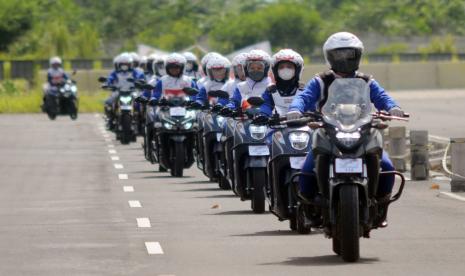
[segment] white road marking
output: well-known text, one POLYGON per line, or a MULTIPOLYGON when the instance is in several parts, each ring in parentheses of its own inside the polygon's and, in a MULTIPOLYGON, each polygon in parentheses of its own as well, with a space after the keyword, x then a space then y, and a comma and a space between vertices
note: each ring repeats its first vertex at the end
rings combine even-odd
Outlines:
POLYGON ((123 165, 121 164, 114 164, 115 169, 123 169, 123 165))
POLYGON ((116 154, 117 153, 115 149, 112 149, 108 150, 109 154, 116 154))
POLYGON ((137 200, 132 200, 128 201, 130 207, 133 208, 140 208, 142 207, 141 203, 137 200))
POLYGON ((112 144, 108 144, 108 146, 107 144, 108 148, 112 148, 116 147, 112 144))
POLYGON ((134 192, 134 187, 132 186, 124 186, 123 189, 124 192, 134 192))
POLYGON ((111 160, 113 161, 117 161, 121 159, 117 156, 111 156, 111 160))
POLYGON ((150 228, 151 226, 151 224, 149 218, 136 218, 137 222, 137 226, 140 228, 150 228))
POLYGON ((164 254, 164 253, 161 246, 159 242, 145 242, 145 244, 147 251, 149 255, 158 254, 164 254))
POLYGON ((453 193, 447 192, 440 192, 440 194, 444 195, 457 200, 465 202, 465 197, 457 195, 453 193))
POLYGON ((128 179, 128 175, 126 174, 118 174, 118 178, 121 180, 127 180, 128 179))

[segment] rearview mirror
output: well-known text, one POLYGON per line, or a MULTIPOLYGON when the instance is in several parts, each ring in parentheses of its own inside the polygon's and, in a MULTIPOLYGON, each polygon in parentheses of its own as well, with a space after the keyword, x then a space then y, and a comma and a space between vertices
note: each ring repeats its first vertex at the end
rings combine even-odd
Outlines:
POLYGON ((251 105, 255 107, 259 107, 259 106, 263 105, 264 101, 265 102, 263 98, 259 97, 251 97, 247 99, 247 102, 251 105))
POLYGON ((208 92, 208 96, 212 97, 216 97, 224 99, 228 99, 229 97, 229 93, 225 91, 220 90, 216 90, 214 91, 210 91, 208 92))
POLYGON ((189 96, 193 96, 197 95, 199 91, 197 89, 189 87, 186 87, 182 89, 184 93, 188 95, 189 96))
POLYGON ((105 77, 99 77, 98 80, 98 82, 103 83, 107 81, 107 78, 105 77))

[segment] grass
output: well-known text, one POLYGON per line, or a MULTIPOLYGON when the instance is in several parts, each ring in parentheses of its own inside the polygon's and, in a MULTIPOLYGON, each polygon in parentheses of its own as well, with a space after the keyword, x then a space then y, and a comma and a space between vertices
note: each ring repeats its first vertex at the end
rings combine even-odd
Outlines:
MULTIPOLYGON (((42 104, 42 93, 41 89, 32 89, 28 88, 27 82, 17 81, 4 81, 0 83, 0 114, 5 113, 41 113, 40 105, 42 104)), ((103 112, 103 101, 109 96, 109 92, 102 91, 91 93, 78 91, 79 103, 79 113, 99 112, 103 112)))

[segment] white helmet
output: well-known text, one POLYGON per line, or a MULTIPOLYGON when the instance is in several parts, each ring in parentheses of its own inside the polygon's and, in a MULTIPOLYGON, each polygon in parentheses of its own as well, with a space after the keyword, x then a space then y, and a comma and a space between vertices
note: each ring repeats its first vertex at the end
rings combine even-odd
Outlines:
POLYGON ((215 80, 220 82, 224 82, 229 78, 229 74, 231 65, 231 63, 226 57, 220 56, 212 56, 208 61, 207 65, 207 69, 208 75, 209 76, 211 80, 215 80), (214 77, 214 72, 212 71, 216 69, 225 69, 225 74, 223 78, 222 79, 218 79, 214 77))
POLYGON ((62 61, 60 57, 56 56, 51 58, 50 58, 49 62, 50 66, 54 66, 52 65, 57 64, 60 66, 62 65, 62 61))
POLYGON ((207 74, 207 69, 206 67, 209 59, 214 56, 220 56, 222 55, 216 52, 210 52, 203 56, 203 58, 201 60, 201 64, 204 74, 208 75, 207 74))
POLYGON ((273 55, 271 61, 271 65, 272 71, 275 77, 275 78, 283 80, 290 80, 294 78, 298 82, 300 78, 303 69, 304 63, 302 56, 298 53, 291 49, 282 49, 273 55), (290 75, 285 77, 280 75, 278 69, 278 65, 282 62, 290 62, 295 65, 295 69, 294 76, 290 75))
POLYGON ((153 74, 155 72, 153 67, 154 63, 157 58, 157 55, 155 54, 151 54, 147 57, 146 66, 146 71, 151 74, 153 74))
POLYGON ((178 53, 172 53, 166 57, 165 64, 165 69, 167 74, 173 77, 175 77, 179 78, 183 73, 184 68, 186 63, 186 58, 182 55, 178 53), (169 69, 173 67, 180 67, 180 73, 177 75, 172 75, 168 72, 170 71, 169 69))
POLYGON ((240 79, 241 79, 241 76, 245 76, 245 72, 244 69, 246 65, 247 53, 241 53, 237 55, 232 59, 232 64, 235 78, 240 79))
POLYGON ((186 59, 187 63, 186 64, 186 71, 190 72, 192 71, 197 72, 198 70, 198 61, 196 55, 190 52, 184 52, 183 55, 186 59))
POLYGON ((116 65, 118 70, 121 70, 126 71, 132 68, 133 62, 133 60, 130 54, 128 53, 121 53, 116 59, 116 65))
POLYGON ((162 55, 156 55, 152 65, 153 72, 159 77, 163 76, 166 74, 165 67, 165 62, 166 56, 162 55))
POLYGON ((253 50, 248 53, 246 58, 245 75, 255 81, 260 81, 267 77, 268 72, 270 67, 270 63, 271 59, 269 55, 265 51, 256 49, 258 50, 253 50), (250 65, 253 63, 258 63, 256 62, 263 64, 264 68, 263 72, 259 72, 253 73, 250 72, 250 65))
POLYGON ((139 67, 141 59, 139 55, 135 52, 131 52, 129 53, 133 60, 133 66, 135 67, 139 67))
POLYGON ((330 65, 332 70, 336 72, 345 73, 352 73, 356 71, 359 67, 361 56, 363 52, 364 48, 363 44, 358 37, 351 33, 347 32, 339 32, 330 36, 324 44, 323 51, 326 61, 330 65))

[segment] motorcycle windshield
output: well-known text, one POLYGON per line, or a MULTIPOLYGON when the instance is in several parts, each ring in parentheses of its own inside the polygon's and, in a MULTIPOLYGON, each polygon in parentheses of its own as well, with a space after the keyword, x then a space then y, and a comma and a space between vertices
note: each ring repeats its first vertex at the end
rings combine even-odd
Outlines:
POLYGON ((370 122, 372 107, 370 99, 370 90, 367 82, 359 78, 343 78, 341 79, 336 79, 330 86, 328 90, 328 97, 326 102, 322 108, 322 112, 324 121, 334 126, 344 132, 354 132, 361 126, 370 122))

